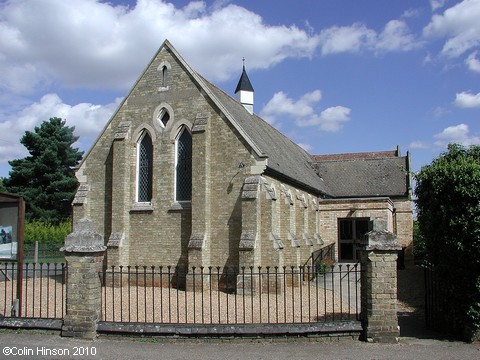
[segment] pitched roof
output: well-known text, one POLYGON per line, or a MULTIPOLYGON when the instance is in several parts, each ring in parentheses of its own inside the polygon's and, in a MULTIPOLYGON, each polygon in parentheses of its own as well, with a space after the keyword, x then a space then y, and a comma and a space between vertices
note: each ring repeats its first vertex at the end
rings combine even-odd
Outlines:
POLYGON ((276 177, 286 182, 292 182, 310 190, 314 193, 328 195, 329 193, 322 178, 316 173, 310 163, 311 158, 303 149, 255 114, 250 114, 243 105, 204 78, 190 67, 169 41, 165 40, 158 52, 164 47, 168 47, 171 53, 181 62, 185 69, 205 92, 206 94, 225 116, 249 145, 259 158, 267 158, 267 166, 265 173, 276 177))
POLYGON ((286 181, 295 182, 302 186, 307 187, 314 193, 328 195, 329 192, 322 178, 315 172, 310 163, 311 159, 308 153, 264 120, 255 114, 251 114, 237 101, 213 84, 202 78, 204 83, 210 91, 211 95, 218 101, 227 112, 227 116, 241 132, 247 138, 248 142, 253 143, 259 152, 258 155, 268 158, 266 173, 286 181))
POLYGON ((395 150, 387 151, 367 152, 349 153, 333 154, 315 155, 311 155, 312 159, 315 161, 338 160, 344 160, 365 159, 386 158, 390 158, 399 156, 399 149, 395 150))
POLYGON ((320 176, 324 179, 332 193, 336 197, 370 197, 377 196, 400 197, 408 196, 410 189, 409 164, 409 154, 406 156, 399 156, 397 151, 387 151, 389 152, 342 154, 338 154, 323 156, 312 156, 313 165, 320 176))
MULTIPOLYGON (((284 182, 292 183, 297 186, 302 187, 317 195, 332 197, 394 196, 408 196, 410 180, 404 169, 408 169, 408 157, 397 157, 391 152, 368 153, 373 157, 370 163, 364 153, 343 154, 331 155, 310 155, 299 146, 258 116, 250 113, 238 102, 229 95, 196 73, 169 42, 165 40, 146 68, 147 70, 163 48, 168 48, 171 54, 176 57, 195 82, 199 85, 251 148, 254 154, 260 159, 267 159, 265 174, 272 176, 284 182)), ((144 74, 143 72, 130 91, 97 138, 78 166, 80 168, 119 110, 123 105, 144 74)), ((249 88, 253 89, 244 67, 237 89, 245 90, 249 88)))

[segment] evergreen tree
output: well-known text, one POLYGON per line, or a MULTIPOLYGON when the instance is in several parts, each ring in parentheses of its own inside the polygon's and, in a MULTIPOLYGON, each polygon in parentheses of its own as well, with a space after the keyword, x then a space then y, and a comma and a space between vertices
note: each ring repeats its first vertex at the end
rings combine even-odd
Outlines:
POLYGON ((25 198, 26 208, 26 219, 31 220, 39 220, 53 223, 57 223, 71 216, 71 202, 78 184, 77 180, 74 175, 74 170, 84 153, 71 146, 79 138, 73 135, 74 127, 67 127, 64 120, 54 117, 35 128, 34 132, 27 131, 20 140, 31 155, 24 158, 8 161, 12 168, 8 178, 4 180, 4 184, 8 192, 21 195, 25 198))
POLYGON ((5 178, 0 178, 0 192, 7 192, 7 189, 6 189, 4 184, 5 180, 5 178))

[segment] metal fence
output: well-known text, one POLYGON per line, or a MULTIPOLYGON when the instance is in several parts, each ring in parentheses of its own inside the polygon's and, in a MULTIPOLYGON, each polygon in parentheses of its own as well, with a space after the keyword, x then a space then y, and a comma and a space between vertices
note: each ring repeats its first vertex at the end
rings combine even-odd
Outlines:
POLYGON ((222 268, 218 267, 182 268, 178 267, 116 266, 105 269, 103 273, 102 306, 102 320, 106 322, 123 322, 179 324, 264 324, 309 323, 327 321, 360 320, 360 283, 361 273, 359 264, 332 266, 323 273, 316 273, 316 267, 307 266, 295 267, 222 268))
MULTIPOLYGON (((105 322, 188 324, 302 324, 337 321, 360 320, 360 288, 361 272, 359 264, 334 265, 325 271, 317 272, 318 268, 309 266, 291 267, 224 268, 214 267, 183 268, 170 266, 163 267, 131 266, 106 267, 99 275, 102 285, 102 299, 101 318, 105 322)), ((53 263, 24 264, 20 275, 16 262, 0 263, 0 318, 59 319, 63 319, 66 313, 66 265, 62 263, 53 263)))
POLYGON ((65 313, 66 269, 66 265, 62 263, 48 263, 24 264, 20 274, 17 263, 7 263, 0 263, 0 318, 7 317, 38 318, 63 319, 65 313))
POLYGON ((35 263, 41 262, 45 263, 47 262, 51 263, 56 262, 60 263, 65 261, 64 253, 59 250, 63 245, 62 243, 54 242, 30 242, 24 244, 24 262, 35 263))
POLYGON ((434 329, 439 321, 439 306, 438 289, 439 285, 436 271, 434 265, 425 262, 421 265, 424 269, 425 297, 425 317, 426 327, 430 329, 434 329))
POLYGON ((333 243, 322 248, 312 253, 310 257, 304 265, 304 266, 311 266, 314 270, 312 273, 312 280, 319 271, 323 272, 329 268, 335 263, 335 244, 333 243))

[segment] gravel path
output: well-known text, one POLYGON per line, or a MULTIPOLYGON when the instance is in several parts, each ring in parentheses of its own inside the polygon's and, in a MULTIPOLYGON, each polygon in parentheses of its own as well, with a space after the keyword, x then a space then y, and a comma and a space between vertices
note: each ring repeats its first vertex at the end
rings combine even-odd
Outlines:
MULTIPOLYGON (((102 319, 106 321, 119 321, 173 323, 205 323, 214 324, 243 323, 289 323, 314 322, 335 319, 356 319, 356 304, 349 304, 344 297, 335 292, 305 281, 292 286, 285 286, 285 291, 267 291, 242 294, 229 293, 207 288, 202 291, 186 291, 164 286, 136 286, 125 284, 121 286, 107 286, 102 289, 102 319)), ((65 286, 59 277, 43 277, 39 278, 26 278, 22 287, 23 294, 22 317, 39 317, 62 318, 65 313, 64 299, 66 292, 65 286)), ((16 280, 0 282, 0 316, 11 316, 12 299, 16 298, 16 280)))

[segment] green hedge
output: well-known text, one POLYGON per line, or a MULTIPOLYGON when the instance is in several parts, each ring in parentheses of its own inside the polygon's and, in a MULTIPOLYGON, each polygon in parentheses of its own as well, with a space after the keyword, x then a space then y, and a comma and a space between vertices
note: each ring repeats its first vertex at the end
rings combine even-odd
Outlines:
POLYGON ((64 243, 65 238, 71 231, 71 221, 66 221, 56 225, 39 221, 25 222, 24 236, 24 240, 25 244, 33 243, 37 241, 40 243, 53 243, 60 244, 64 243))

